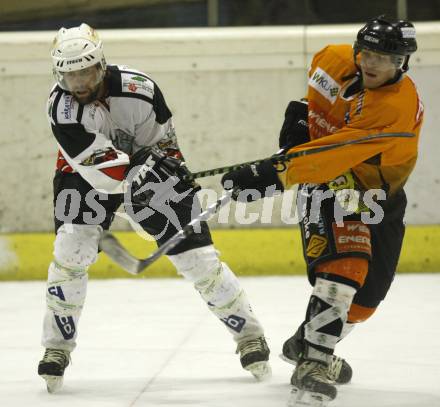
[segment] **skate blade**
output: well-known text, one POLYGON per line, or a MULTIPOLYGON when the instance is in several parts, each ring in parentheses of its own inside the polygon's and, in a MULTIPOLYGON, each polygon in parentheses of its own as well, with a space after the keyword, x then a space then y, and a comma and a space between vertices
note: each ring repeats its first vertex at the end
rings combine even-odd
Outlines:
POLYGON ((260 362, 256 362, 246 367, 246 371, 247 369, 258 381, 262 381, 267 379, 271 377, 272 373, 271 367, 269 363, 266 361, 262 361, 260 362))
POLYGON ((55 393, 60 390, 63 384, 63 376, 58 376, 43 375, 41 376, 46 382, 47 390, 50 394, 55 393))
POLYGON ((288 402, 287 407, 326 407, 331 400, 331 398, 322 394, 298 389, 299 388, 293 387, 288 402))

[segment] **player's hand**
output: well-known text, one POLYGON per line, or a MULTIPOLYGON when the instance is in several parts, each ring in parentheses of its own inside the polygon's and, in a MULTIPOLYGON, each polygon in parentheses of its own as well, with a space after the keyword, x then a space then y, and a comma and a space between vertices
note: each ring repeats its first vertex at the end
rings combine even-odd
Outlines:
POLYGON ((279 147, 288 149, 307 142, 310 141, 308 126, 308 106, 307 102, 299 101, 291 101, 288 106, 285 113, 285 118, 280 132, 279 141, 279 147))
POLYGON ((283 186, 278 177, 277 172, 272 161, 268 159, 256 165, 255 164, 244 166, 236 170, 226 173, 222 178, 221 182, 225 190, 233 189, 232 198, 237 201, 244 202, 250 202, 255 201, 263 197, 269 197, 274 195, 276 191, 282 191, 284 190, 283 186))
POLYGON ((191 175, 180 155, 168 155, 166 151, 162 151, 152 148, 143 148, 132 156, 130 161, 130 165, 127 172, 127 180, 130 184, 132 197, 133 201, 147 206, 154 194, 159 194, 166 193, 165 189, 169 190, 173 189, 177 193, 185 192, 192 188, 196 190, 200 188, 194 181, 186 181, 185 178, 191 175))

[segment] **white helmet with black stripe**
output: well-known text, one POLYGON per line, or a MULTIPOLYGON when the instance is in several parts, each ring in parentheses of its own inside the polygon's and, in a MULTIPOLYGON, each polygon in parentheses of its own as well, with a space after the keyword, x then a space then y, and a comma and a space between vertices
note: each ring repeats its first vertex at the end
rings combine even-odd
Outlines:
POLYGON ((58 32, 53 42, 51 53, 54 75, 60 87, 66 90, 70 90, 65 78, 65 73, 83 70, 92 66, 97 65, 99 69, 99 74, 96 79, 98 84, 103 79, 106 67, 106 63, 103 51, 103 45, 96 31, 87 24, 83 23, 80 26, 67 29, 63 27, 58 32))

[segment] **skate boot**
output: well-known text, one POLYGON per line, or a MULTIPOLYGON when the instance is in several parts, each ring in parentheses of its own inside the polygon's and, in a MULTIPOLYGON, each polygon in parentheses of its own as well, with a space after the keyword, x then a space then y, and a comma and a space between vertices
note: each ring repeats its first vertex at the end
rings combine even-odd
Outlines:
POLYGON ((255 339, 246 340, 238 343, 237 349, 236 353, 240 353, 240 360, 242 367, 250 372, 258 380, 263 380, 271 376, 271 368, 268 362, 270 351, 263 335, 255 339))
MULTIPOLYGON (((343 359, 335 355, 333 355, 327 371, 327 378, 332 382, 339 384, 346 384, 352 379, 352 367, 343 359)), ((283 360, 291 364, 296 365, 298 361, 302 356, 304 348, 301 328, 301 326, 294 335, 283 344, 282 353, 280 356, 283 360)))
POLYGON ((65 350, 60 350, 48 348, 46 350, 42 360, 39 362, 38 369, 38 374, 46 381, 47 389, 48 393, 53 393, 57 391, 62 387, 63 381, 63 377, 65 368, 69 365, 70 357, 70 352, 65 350))
POLYGON ((323 407, 327 406, 328 402, 336 398, 337 392, 336 387, 328 380, 327 376, 328 366, 323 362, 300 359, 291 378, 291 384, 294 386, 291 393, 288 405, 290 407, 304 406, 317 407, 323 407))

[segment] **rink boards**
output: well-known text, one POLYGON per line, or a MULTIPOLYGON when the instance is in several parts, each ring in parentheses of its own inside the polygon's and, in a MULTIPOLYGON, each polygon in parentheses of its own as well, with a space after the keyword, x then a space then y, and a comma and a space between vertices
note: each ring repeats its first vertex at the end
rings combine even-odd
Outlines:
MULTIPOLYGON (((220 252, 222 260, 227 262, 235 272, 241 275, 289 275, 304 274, 305 270, 299 230, 296 228, 268 229, 240 229, 216 230, 212 232, 215 245, 220 252)), ((52 259, 54 234, 49 233, 29 233, 25 234, 8 234, 0 235, 0 280, 33 280, 46 279, 47 267, 52 259)), ((398 270, 401 273, 434 273, 440 271, 440 227, 434 225, 426 226, 417 226, 409 225, 407 229, 398 270)), ((155 249, 155 244, 150 240, 145 240, 133 232, 116 232, 115 234, 134 256, 145 258, 155 249)), ((98 262, 90 268, 90 278, 128 278, 133 277, 110 261, 105 254, 100 254, 98 262)), ((162 258, 136 278, 175 277, 176 273, 170 262, 166 258, 162 258)))

